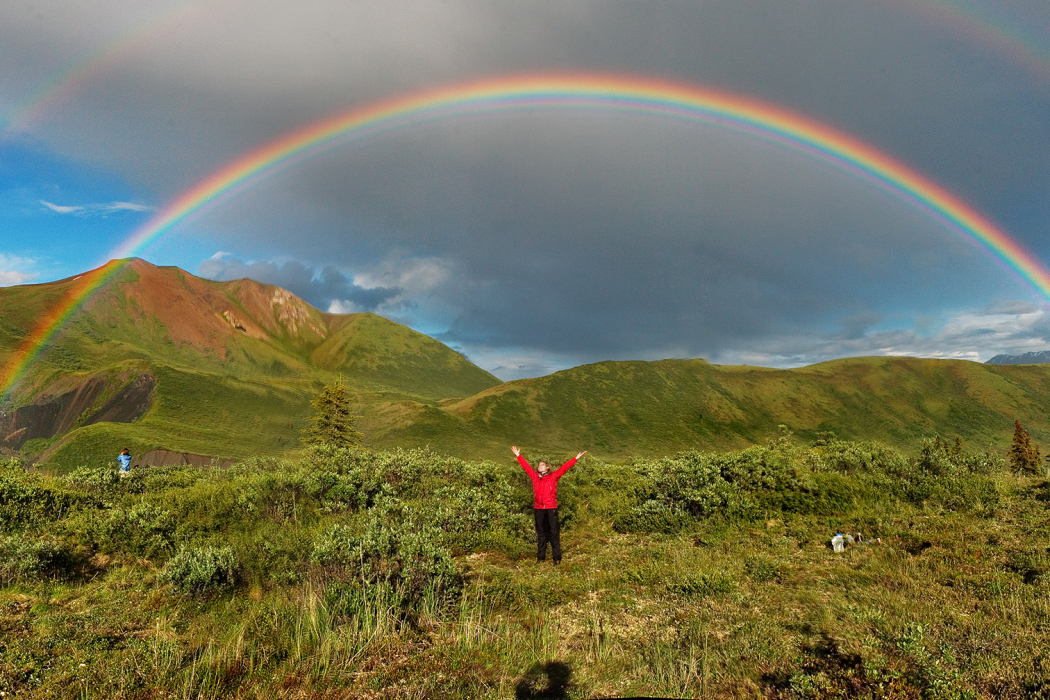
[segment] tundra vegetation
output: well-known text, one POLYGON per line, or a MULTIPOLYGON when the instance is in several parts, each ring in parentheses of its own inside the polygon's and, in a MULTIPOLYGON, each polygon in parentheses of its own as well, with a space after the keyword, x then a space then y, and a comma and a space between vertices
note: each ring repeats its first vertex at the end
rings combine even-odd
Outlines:
MULTIPOLYGON (((910 457, 882 444, 838 440, 829 433, 805 444, 785 432, 767 444, 731 452, 697 452, 611 464, 587 457, 559 485, 565 559, 560 569, 535 564, 528 481, 513 462, 468 462, 421 450, 369 451, 323 444, 309 446, 295 459, 255 458, 228 468, 151 468, 120 477, 108 466, 86 466, 64 474, 42 472, 11 461, 0 467, 0 694, 28 698, 597 697, 953 698, 1050 696, 1050 482, 1030 468, 1013 469, 1002 455, 967 451, 960 442, 927 438, 910 457), (837 531, 857 540, 840 555, 827 546, 837 531)), ((567 455, 529 453, 559 464, 567 455)))

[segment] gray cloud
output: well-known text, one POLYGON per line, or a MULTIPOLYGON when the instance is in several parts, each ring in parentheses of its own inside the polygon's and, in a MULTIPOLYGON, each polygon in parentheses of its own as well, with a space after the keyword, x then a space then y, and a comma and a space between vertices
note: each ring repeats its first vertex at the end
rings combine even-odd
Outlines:
MULTIPOLYGON (((973 317, 1023 317, 1026 300, 991 308, 992 300, 1020 297, 1018 283, 980 250, 927 215, 834 168, 726 129, 606 111, 564 110, 489 114, 430 123, 335 148, 238 193, 180 227, 214 247, 287 263, 246 263, 232 258, 202 262, 200 273, 218 280, 246 276, 281 285, 323 308, 375 310, 424 330, 510 374, 596 359, 695 355, 789 364, 838 352, 982 352, 979 343, 1040 343, 1036 325, 1023 325, 1010 338, 1002 324, 948 332, 964 308, 973 317), (911 328, 885 331, 899 318, 916 319, 911 328)), ((624 73, 700 84, 774 103, 854 135, 935 180, 1004 225, 1037 255, 1050 260, 1050 76, 1000 50, 993 35, 965 34, 935 12, 897 2, 731 0, 642 3, 610 1, 550 2, 282 2, 259 0, 250 9, 235 2, 193 3, 102 64, 28 128, 34 141, 66 158, 117 173, 161 205, 244 152, 328 115, 428 86, 509 73, 564 72, 624 73)), ((23 76, 52 75, 91 47, 91 36, 113 38, 129 25, 117 0, 82 6, 39 0, 33 13, 20 4, 0 7, 0 60, 23 76)), ((1050 5, 1011 1, 1010 15, 1037 39, 1050 37, 1050 5)), ((0 76, 0 100, 16 102, 27 80, 0 76)), ((981 0, 978 8, 992 14, 1000 6, 981 0)))
POLYGON ((293 260, 278 264, 270 262, 246 262, 221 254, 200 263, 198 271, 201 276, 218 281, 228 281, 247 278, 284 288, 322 310, 329 310, 334 304, 338 312, 361 311, 372 311, 399 294, 399 290, 382 287, 367 288, 354 284, 353 280, 331 266, 318 269, 293 260))
POLYGON ((741 363, 787 367, 805 365, 840 357, 875 355, 893 355, 958 359, 985 361, 998 353, 1017 354, 1045 349, 1050 341, 1050 305, 1034 306, 1023 300, 1001 302, 999 312, 990 314, 988 308, 965 310, 944 317, 935 329, 923 328, 920 322, 909 328, 904 319, 898 320, 897 327, 883 330, 870 330, 858 336, 797 334, 765 339, 750 351, 725 353, 720 359, 728 363, 741 363))

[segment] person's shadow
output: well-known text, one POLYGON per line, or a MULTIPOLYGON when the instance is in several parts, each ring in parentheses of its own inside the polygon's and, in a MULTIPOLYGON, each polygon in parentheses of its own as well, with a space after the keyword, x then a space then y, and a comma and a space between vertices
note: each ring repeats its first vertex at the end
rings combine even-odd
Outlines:
POLYGON ((568 664, 556 661, 552 661, 542 664, 537 663, 528 670, 516 685, 515 692, 515 700, 564 700, 568 698, 567 689, 571 681, 572 671, 568 664))
MULTIPOLYGON (((529 669, 515 687, 515 700, 569 700, 568 689, 572 675, 571 667, 567 663, 552 661, 543 664, 537 663, 529 669)), ((671 698, 653 698, 637 696, 631 700, 676 700, 671 698)))

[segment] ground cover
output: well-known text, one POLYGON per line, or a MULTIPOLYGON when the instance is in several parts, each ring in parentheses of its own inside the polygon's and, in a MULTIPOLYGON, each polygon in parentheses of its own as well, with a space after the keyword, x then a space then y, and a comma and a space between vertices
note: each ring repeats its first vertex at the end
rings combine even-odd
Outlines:
POLYGON ((1050 648, 1050 484, 1043 476, 1013 474, 999 455, 967 452, 951 442, 927 440, 909 458, 881 445, 837 441, 831 435, 804 446, 786 434, 767 445, 729 453, 695 453, 612 465, 587 458, 561 481, 564 561, 560 568, 534 561, 527 480, 512 461, 470 463, 424 451, 370 452, 316 447, 291 460, 254 459, 228 469, 142 469, 122 479, 109 469, 87 468, 56 477, 9 464, 0 473, 0 689, 8 697, 118 697, 122 698, 561 697, 1047 697, 1050 687, 1043 649, 1050 648), (861 541, 838 555, 827 546, 832 533, 861 533, 861 541))

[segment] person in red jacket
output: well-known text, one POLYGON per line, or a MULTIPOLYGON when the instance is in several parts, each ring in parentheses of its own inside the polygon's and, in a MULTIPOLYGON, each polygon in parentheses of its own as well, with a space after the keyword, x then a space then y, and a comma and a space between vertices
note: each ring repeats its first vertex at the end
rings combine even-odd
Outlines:
POLYGON ((518 446, 512 446, 511 449, 518 462, 530 477, 534 493, 534 517, 538 543, 537 554, 537 562, 545 561, 548 541, 551 546, 553 564, 559 565, 562 557, 557 505, 557 482, 587 451, 581 452, 553 472, 548 474, 550 467, 544 460, 537 463, 537 471, 533 469, 521 454, 518 446))

